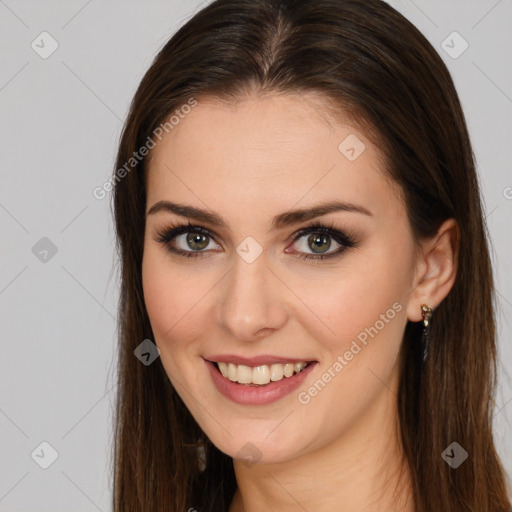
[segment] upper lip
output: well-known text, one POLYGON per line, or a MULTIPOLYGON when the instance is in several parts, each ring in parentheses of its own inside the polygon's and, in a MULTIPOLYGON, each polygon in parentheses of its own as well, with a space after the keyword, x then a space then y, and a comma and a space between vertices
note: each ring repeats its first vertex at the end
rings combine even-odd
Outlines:
POLYGON ((220 355, 213 355, 205 358, 206 360, 217 363, 220 362, 231 363, 237 365, 242 365, 254 367, 265 365, 280 364, 306 362, 314 362, 313 360, 306 358, 300 358, 282 357, 270 355, 264 355, 249 357, 227 354, 220 355))

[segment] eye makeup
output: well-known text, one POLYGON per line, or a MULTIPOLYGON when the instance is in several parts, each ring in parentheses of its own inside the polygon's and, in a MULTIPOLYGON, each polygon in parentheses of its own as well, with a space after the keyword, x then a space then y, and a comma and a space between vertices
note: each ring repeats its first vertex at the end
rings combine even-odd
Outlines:
MULTIPOLYGON (((290 237, 293 244, 305 236, 318 235, 324 240, 328 241, 328 250, 332 244, 330 241, 332 240, 341 246, 336 250, 325 254, 317 253, 306 253, 299 251, 291 250, 288 248, 284 251, 289 254, 293 252, 295 257, 316 260, 338 257, 348 249, 358 246, 358 243, 352 234, 334 228, 332 223, 328 224, 316 221, 314 221, 302 228, 290 237)), ((182 235, 197 234, 205 240, 216 241, 216 236, 207 229, 202 226, 193 224, 189 222, 188 224, 180 223, 171 223, 166 225, 157 232, 155 240, 160 243, 162 243, 171 254, 186 258, 193 258, 204 257, 204 253, 212 252, 208 250, 185 250, 176 246, 175 240, 182 235)))

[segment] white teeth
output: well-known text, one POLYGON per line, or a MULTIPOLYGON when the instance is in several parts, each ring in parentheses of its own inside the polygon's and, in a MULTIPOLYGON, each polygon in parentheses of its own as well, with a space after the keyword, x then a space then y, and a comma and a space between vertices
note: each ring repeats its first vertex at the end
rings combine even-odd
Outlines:
POLYGON ((288 363, 284 365, 283 372, 285 377, 291 377, 293 374, 295 369, 295 365, 291 363, 288 363))
POLYGON ((237 379, 237 366, 231 363, 229 363, 228 366, 228 379, 232 381, 236 381, 237 379))
POLYGON ((219 369, 224 377, 228 378, 228 367, 227 363, 223 362, 219 362, 218 365, 219 369))
POLYGON ((270 368, 266 365, 253 368, 252 373, 252 383, 262 385, 268 384, 270 381, 270 368))
POLYGON ((281 364, 272 364, 270 368, 270 377, 272 381, 278 381, 282 379, 283 377, 283 365, 281 364))
POLYGON ((295 373, 299 373, 301 370, 305 368, 306 364, 307 363, 295 363, 294 367, 295 373))
POLYGON ((240 383, 246 384, 250 384, 252 380, 252 368, 247 366, 242 365, 238 365, 237 372, 237 381, 240 383))
POLYGON ((302 371, 307 366, 307 362, 281 364, 263 365, 255 367, 251 367, 244 365, 236 365, 232 363, 218 362, 218 368, 223 376, 234 382, 245 384, 265 385, 272 381, 279 381, 286 377, 287 378, 302 371))

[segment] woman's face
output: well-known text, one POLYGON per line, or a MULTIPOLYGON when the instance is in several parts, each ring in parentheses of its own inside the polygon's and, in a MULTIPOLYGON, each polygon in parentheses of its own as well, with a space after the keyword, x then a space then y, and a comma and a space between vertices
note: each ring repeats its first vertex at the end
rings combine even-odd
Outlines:
POLYGON ((153 149, 147 183, 147 213, 143 265, 144 298, 161 359, 168 377, 203 430, 218 448, 233 457, 263 462, 278 462, 292 459, 334 443, 354 429, 365 429, 378 410, 392 416, 398 372, 398 354, 407 318, 406 308, 414 283, 417 254, 407 216, 396 187, 384 178, 382 156, 366 135, 347 124, 330 125, 312 94, 298 96, 280 95, 264 98, 250 95, 235 105, 213 100, 200 100, 153 149), (199 232, 187 227, 179 234, 168 233, 172 225, 200 226, 199 232), (313 228, 309 233, 300 231, 314 225, 326 226, 326 232, 313 228), (321 208, 338 203, 330 212, 321 208))

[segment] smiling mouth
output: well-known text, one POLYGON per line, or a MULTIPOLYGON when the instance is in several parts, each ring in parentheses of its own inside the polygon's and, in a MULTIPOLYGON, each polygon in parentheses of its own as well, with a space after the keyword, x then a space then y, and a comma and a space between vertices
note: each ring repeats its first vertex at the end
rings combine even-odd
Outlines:
POLYGON ((233 382, 248 386, 262 387, 272 382, 275 382, 292 377, 301 372, 313 362, 286 363, 282 364, 261 365, 254 367, 223 362, 212 362, 223 377, 233 382))

